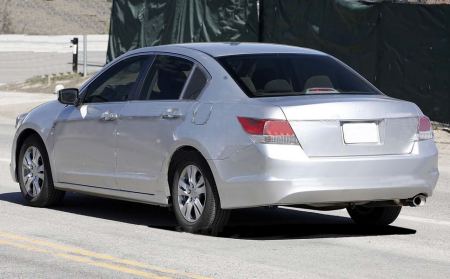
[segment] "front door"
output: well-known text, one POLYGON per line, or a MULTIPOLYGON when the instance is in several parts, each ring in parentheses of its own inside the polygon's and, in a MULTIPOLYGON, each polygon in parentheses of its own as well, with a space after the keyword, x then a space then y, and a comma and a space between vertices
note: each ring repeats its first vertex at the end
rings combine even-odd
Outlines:
POLYGON ((139 56, 126 59, 114 65, 93 81, 81 94, 83 101, 79 106, 68 106, 61 114, 54 131, 55 135, 54 158, 56 182, 73 184, 83 186, 117 189, 115 177, 117 122, 121 116, 121 112, 131 95, 137 88, 141 73, 147 64, 147 56, 139 56))

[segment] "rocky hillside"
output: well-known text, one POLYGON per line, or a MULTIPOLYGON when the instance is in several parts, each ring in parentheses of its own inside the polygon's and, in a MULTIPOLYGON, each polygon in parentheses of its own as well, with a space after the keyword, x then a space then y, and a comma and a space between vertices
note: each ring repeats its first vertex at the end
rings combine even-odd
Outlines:
POLYGON ((0 0, 0 34, 19 34, 42 35, 90 34, 107 34, 109 29, 109 19, 111 10, 112 0, 0 0))

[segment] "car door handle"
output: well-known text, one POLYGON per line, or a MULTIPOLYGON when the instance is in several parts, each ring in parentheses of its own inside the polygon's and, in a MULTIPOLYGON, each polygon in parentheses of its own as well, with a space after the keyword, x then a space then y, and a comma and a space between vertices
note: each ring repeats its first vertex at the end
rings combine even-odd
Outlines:
POLYGON ((118 115, 117 113, 108 112, 104 112, 103 114, 102 112, 100 119, 104 121, 112 121, 117 120, 119 116, 118 115))
POLYGON ((162 113, 161 117, 164 119, 175 119, 179 118, 183 116, 178 110, 179 109, 168 109, 166 112, 162 113))

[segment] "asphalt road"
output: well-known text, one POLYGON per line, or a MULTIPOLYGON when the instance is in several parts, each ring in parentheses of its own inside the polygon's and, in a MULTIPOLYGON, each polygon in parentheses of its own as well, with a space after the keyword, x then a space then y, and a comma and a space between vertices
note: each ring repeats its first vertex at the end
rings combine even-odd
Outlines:
POLYGON ((353 224, 344 211, 316 212, 284 208, 240 210, 233 212, 230 225, 220 237, 212 237, 178 232, 173 215, 163 208, 73 194, 68 195, 63 205, 49 209, 24 206, 16 183, 12 182, 9 173, 9 151, 14 130, 13 123, 16 114, 54 96, 49 95, 10 93, 0 92, 0 278, 7 278, 232 278, 431 278, 450 278, 450 144, 439 144, 441 177, 435 194, 423 208, 404 208, 400 217, 393 225, 383 229, 366 229, 353 224))

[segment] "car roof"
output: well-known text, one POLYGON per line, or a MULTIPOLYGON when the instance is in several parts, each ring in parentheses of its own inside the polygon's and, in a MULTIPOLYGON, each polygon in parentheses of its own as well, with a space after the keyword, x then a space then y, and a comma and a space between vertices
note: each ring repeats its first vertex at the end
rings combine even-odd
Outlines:
POLYGON ((171 51, 177 50, 177 52, 183 52, 183 49, 187 50, 187 49, 201 52, 213 57, 217 57, 234 55, 257 54, 266 54, 289 53, 301 54, 322 55, 326 55, 325 53, 311 49, 287 45, 264 43, 250 43, 228 42, 217 42, 211 43, 195 43, 173 44, 141 48, 129 53, 132 53, 150 51, 171 51))
POLYGON ((210 55, 210 56, 217 57, 233 55, 250 54, 257 54, 280 53, 290 53, 313 54, 324 54, 322 52, 306 48, 285 45, 264 43, 250 43, 228 42, 224 42, 220 43, 196 43, 178 44, 177 46, 188 48, 200 51, 210 55))

